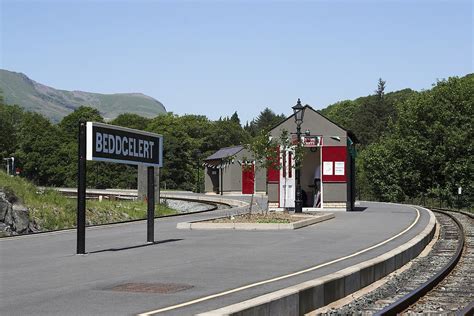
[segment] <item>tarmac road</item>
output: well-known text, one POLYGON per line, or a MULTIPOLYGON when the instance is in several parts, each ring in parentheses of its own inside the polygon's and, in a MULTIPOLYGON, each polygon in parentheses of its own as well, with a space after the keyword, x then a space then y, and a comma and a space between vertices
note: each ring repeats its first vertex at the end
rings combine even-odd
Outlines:
MULTIPOLYGON (((367 209, 360 212, 336 212, 334 219, 294 231, 192 231, 175 229, 178 222, 214 217, 223 214, 230 214, 229 210, 159 219, 155 220, 155 244, 146 245, 146 221, 92 228, 88 228, 86 236, 86 255, 75 255, 76 231, 69 231, 4 239, 0 239, 0 315, 125 315, 136 314, 174 305, 304 269, 350 254, 378 243, 395 235, 409 226, 416 218, 416 210, 408 206, 369 202, 360 204, 367 209), (187 289, 169 294, 115 291, 111 288, 129 283, 177 283, 191 286, 187 289)), ((422 231, 428 222, 429 218, 427 211, 420 210, 420 217, 416 225, 405 234, 379 247, 357 256, 298 276, 285 279, 165 312, 164 315, 192 315, 228 305, 330 273, 377 256, 406 242, 422 231)))

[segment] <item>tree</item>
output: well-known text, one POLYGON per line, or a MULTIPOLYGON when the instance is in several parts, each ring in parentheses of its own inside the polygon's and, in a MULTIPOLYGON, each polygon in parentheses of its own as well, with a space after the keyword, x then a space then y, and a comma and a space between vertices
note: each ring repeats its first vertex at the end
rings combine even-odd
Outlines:
MULTIPOLYGON (((254 137, 247 143, 243 146, 250 152, 250 157, 243 157, 242 165, 244 170, 254 168, 254 176, 260 168, 268 170, 268 168, 279 168, 278 160, 278 150, 275 149, 278 148, 278 144, 271 138, 268 132, 261 131, 260 134, 254 137)), ((252 192, 251 199, 249 206, 249 214, 251 214, 254 200, 254 192, 252 192)), ((268 203, 266 208, 268 210, 268 203)), ((234 159, 231 156, 230 159, 234 159)))
POLYGON ((206 125, 207 119, 201 116, 194 116, 190 115, 181 117, 172 113, 167 114, 159 115, 151 120, 147 130, 163 135, 164 140, 163 159, 164 163, 160 173, 162 185, 169 189, 180 189, 189 190, 193 189, 196 182, 195 163, 193 159, 194 153, 204 143, 199 137, 200 133, 203 138, 209 129, 206 125))
POLYGON ((235 111, 231 117, 230 119, 231 121, 240 125, 240 119, 237 113, 237 111, 235 111))
POLYGON ((215 151, 221 148, 226 147, 238 145, 247 143, 250 139, 248 134, 243 129, 240 125, 231 120, 227 119, 221 119, 211 123, 210 129, 211 133, 207 137, 205 142, 208 146, 205 146, 203 151, 215 151))
POLYGON ((274 126, 279 123, 286 118, 284 114, 277 115, 270 109, 267 106, 259 115, 258 117, 245 126, 245 130, 253 137, 258 135, 260 132, 264 132, 270 130, 274 126))
POLYGON ((379 100, 383 99, 384 95, 384 93, 386 81, 382 80, 382 78, 379 78, 378 82, 378 86, 376 91, 375 89, 375 93, 379 100))
POLYGON ((349 100, 344 100, 331 105, 320 111, 322 114, 346 129, 353 130, 355 133, 354 126, 354 115, 359 105, 357 102, 349 100))
POLYGON ((14 106, 4 104, 0 102, 0 162, 3 162, 3 158, 10 157, 15 151, 17 147, 20 135, 20 126, 23 119, 24 113, 22 109, 16 105, 12 105, 14 106))
MULTIPOLYGON (((78 124, 81 119, 88 121, 103 122, 103 119, 98 110, 90 107, 81 106, 72 113, 66 116, 58 125, 59 131, 58 135, 62 138, 62 142, 54 154, 59 155, 62 159, 58 167, 59 172, 64 175, 62 186, 77 186, 77 149, 78 143, 77 139, 78 131, 78 124)), ((92 161, 87 163, 87 186, 98 188, 136 188, 137 176, 136 166, 92 161)), ((148 120, 134 114, 122 114, 114 121, 120 125, 133 128, 141 126, 142 129, 147 126, 140 125, 148 120)))
POLYGON ((151 120, 148 118, 143 117, 139 115, 131 113, 123 113, 118 116, 110 122, 110 124, 135 129, 142 130, 146 129, 147 126, 151 120))
POLYGON ((65 162, 65 158, 58 154, 58 150, 63 145, 57 126, 52 125, 49 120, 39 114, 26 112, 20 125, 20 133, 21 135, 15 155, 18 159, 18 164, 23 170, 24 175, 39 185, 61 185, 64 180, 64 174, 58 171, 65 162))
POLYGON ((69 139, 76 139, 78 134, 78 125, 80 120, 83 119, 87 121, 103 122, 103 118, 98 110, 94 108, 85 106, 81 106, 74 111, 70 114, 64 117, 59 124, 59 128, 63 131, 65 137, 69 139))
POLYGON ((360 156, 365 173, 369 179, 368 183, 375 198, 384 200, 397 201, 407 198, 430 196, 445 200, 448 205, 452 205, 456 197, 458 185, 464 188, 466 203, 472 204, 474 185, 474 168, 472 160, 474 144, 473 118, 474 90, 474 76, 470 75, 463 78, 451 78, 437 82, 433 89, 415 94, 404 102, 397 105, 398 113, 398 119, 387 134, 379 142, 372 145, 360 156))

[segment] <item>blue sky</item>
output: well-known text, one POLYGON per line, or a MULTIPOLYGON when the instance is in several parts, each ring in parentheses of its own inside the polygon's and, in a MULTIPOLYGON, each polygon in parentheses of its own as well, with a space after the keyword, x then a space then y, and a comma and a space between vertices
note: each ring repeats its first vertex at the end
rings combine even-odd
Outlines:
POLYGON ((24 73, 36 81, 61 89, 104 93, 127 92, 141 92, 160 100, 168 110, 178 114, 202 114, 214 119, 237 112, 243 122, 255 118, 266 105, 277 113, 288 114, 298 98, 318 109, 338 101, 371 94, 376 88, 378 77, 386 79, 388 92, 409 87, 417 90, 428 89, 437 79, 463 75, 473 72, 473 1, 328 1, 105 1, 20 1, 1 0, 0 68, 24 73))

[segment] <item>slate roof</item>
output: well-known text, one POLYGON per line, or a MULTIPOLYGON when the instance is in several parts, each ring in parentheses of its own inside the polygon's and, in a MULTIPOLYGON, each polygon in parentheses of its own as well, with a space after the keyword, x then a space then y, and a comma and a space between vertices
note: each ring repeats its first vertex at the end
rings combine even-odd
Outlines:
POLYGON ((210 156, 205 159, 204 160, 204 161, 213 160, 221 160, 221 159, 233 156, 239 152, 244 148, 243 146, 239 145, 240 146, 235 146, 222 148, 210 156))

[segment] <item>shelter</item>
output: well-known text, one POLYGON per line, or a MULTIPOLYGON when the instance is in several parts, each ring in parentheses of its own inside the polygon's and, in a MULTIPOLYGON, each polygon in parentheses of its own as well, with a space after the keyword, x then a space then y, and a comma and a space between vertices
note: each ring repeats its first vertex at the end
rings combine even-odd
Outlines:
POLYGON ((234 146, 220 149, 212 155, 208 157, 204 160, 205 172, 205 193, 210 194, 246 194, 261 193, 265 194, 266 190, 265 175, 265 170, 255 170, 255 166, 251 160, 251 155, 248 150, 241 146, 234 146))
MULTIPOLYGON (((355 197, 355 144, 357 140, 354 134, 333 122, 306 104, 302 126, 301 124, 303 152, 300 181, 303 193, 303 210, 334 209, 353 210, 355 197)), ((280 210, 295 207, 295 191, 294 150, 290 148, 285 149, 280 147, 280 170, 269 170, 267 180, 268 184, 267 191, 270 208, 280 210)), ((288 131, 295 138, 296 125, 293 114, 274 127, 270 132, 272 137, 279 138, 283 131, 288 131)))
MULTIPOLYGON (((352 210, 354 206, 355 194, 355 144, 357 140, 354 134, 328 119, 307 104, 305 108, 304 120, 301 126, 303 150, 300 179, 303 195, 303 210, 308 211, 314 210, 331 209, 352 210)), ((206 168, 205 177, 205 193, 236 194, 249 194, 255 192, 261 192, 268 195, 269 208, 275 210, 291 209, 295 207, 295 178, 294 145, 286 148, 279 147, 279 168, 264 170, 260 170, 254 175, 254 168, 243 167, 244 160, 251 160, 249 152, 242 146, 235 146, 221 149, 204 160, 206 168)), ((275 139, 279 139, 284 131, 288 132, 293 138, 296 144, 296 125, 293 114, 270 130, 270 135, 275 139)))

